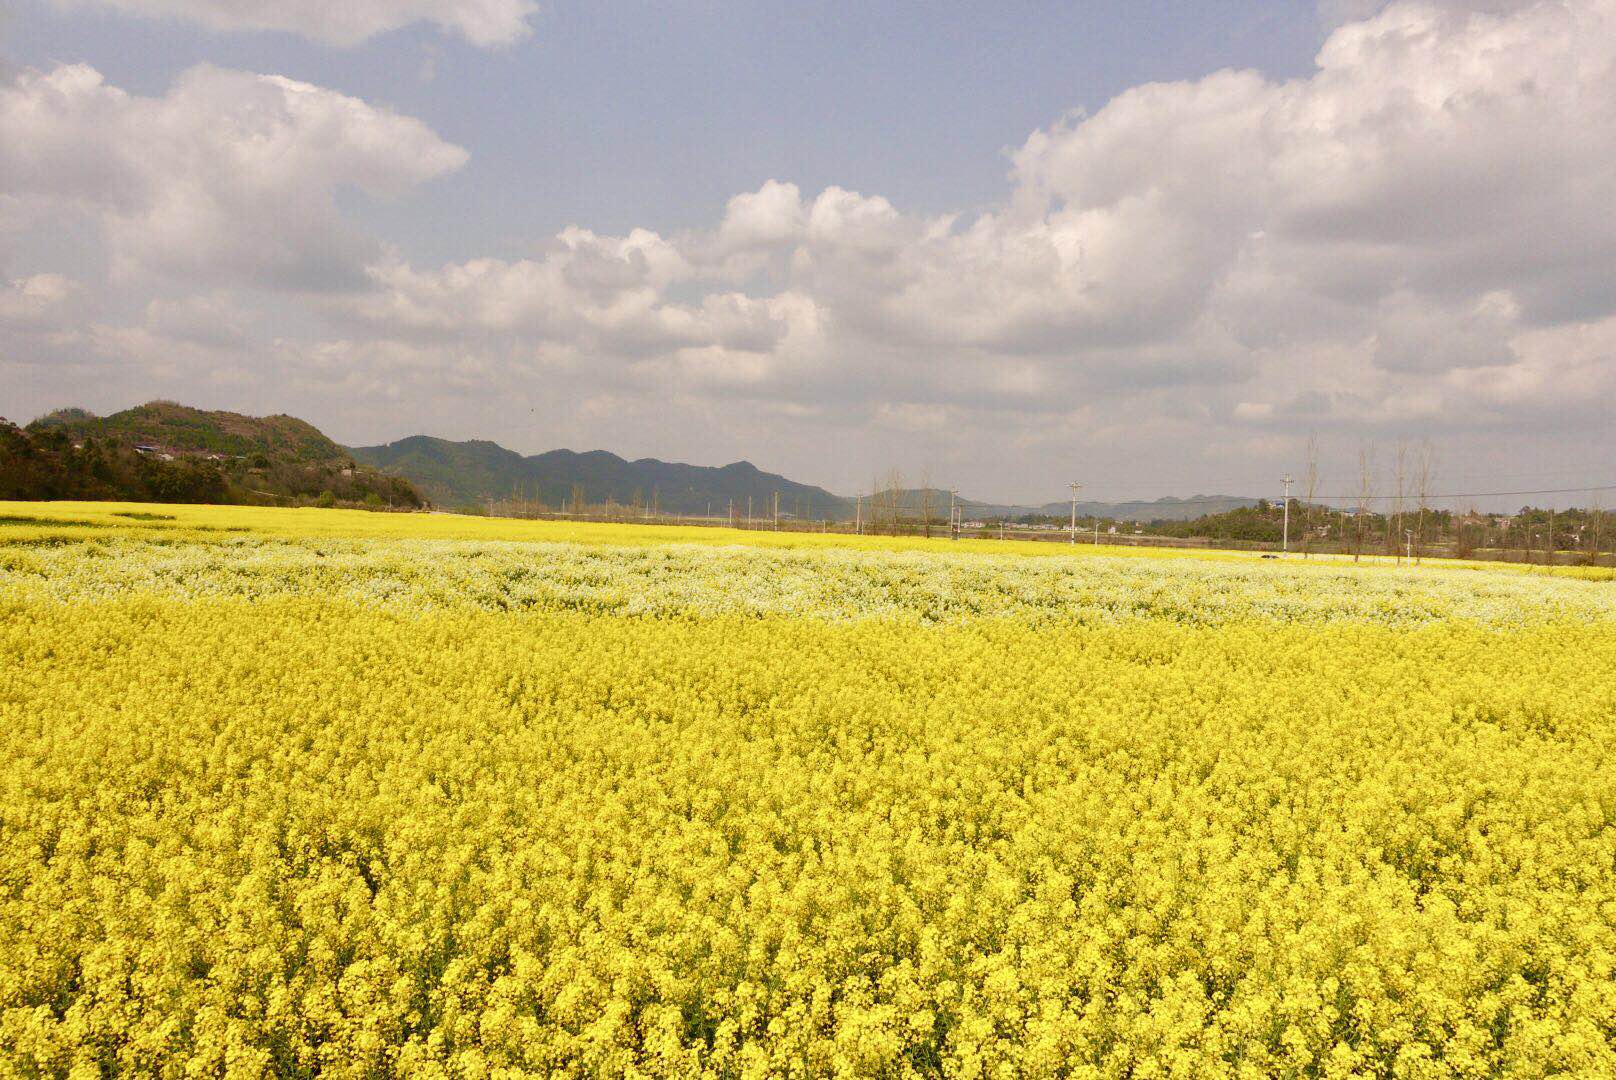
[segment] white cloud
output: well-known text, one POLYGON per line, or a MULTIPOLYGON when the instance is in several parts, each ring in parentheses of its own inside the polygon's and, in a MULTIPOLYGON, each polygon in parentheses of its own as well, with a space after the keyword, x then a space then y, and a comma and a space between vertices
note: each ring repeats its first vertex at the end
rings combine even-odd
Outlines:
MULTIPOLYGON (((1069 119, 1031 137, 1015 156, 1015 187, 1005 209, 964 227, 905 220, 885 203, 831 190, 817 200, 794 261, 832 314, 889 343, 970 349, 983 358, 1032 353, 1084 368, 1103 358, 1119 386, 1149 380, 1148 356, 1218 339, 1266 348, 1280 364, 1306 340, 1370 340, 1375 365, 1400 376, 1509 365, 1522 327, 1578 322, 1616 310, 1616 219, 1601 208, 1616 204, 1616 4, 1544 3, 1496 14, 1443 5, 1404 4, 1337 31, 1322 49, 1312 77, 1276 83, 1250 72, 1222 72, 1194 82, 1154 84, 1125 92, 1092 116, 1069 119)), ((1200 352, 1209 363, 1227 352, 1216 346, 1200 352)), ((1445 393, 1470 382, 1446 379, 1445 393)))
POLYGON ((531 0, 344 0, 335 4, 321 0, 54 0, 59 8, 103 7, 136 17, 181 19, 221 31, 285 31, 333 45, 351 47, 375 36, 420 22, 429 22, 476 45, 487 47, 510 45, 530 33, 529 19, 538 8, 531 0))
POLYGON ((940 430, 946 425, 948 418, 948 408, 939 405, 908 402, 889 402, 878 405, 875 410, 875 418, 881 425, 908 433, 930 432, 940 430))
POLYGON ((115 273, 127 279, 154 273, 199 279, 211 286, 228 281, 278 288, 328 288, 355 284, 376 252, 373 242, 344 223, 334 203, 337 191, 348 187, 376 196, 395 195, 464 164, 466 152, 442 140, 423 124, 337 92, 292 80, 204 66, 189 70, 163 98, 140 97, 106 84, 97 70, 81 65, 62 65, 48 72, 26 71, 0 93, 0 191, 18 203, 41 208, 70 206, 100 217, 115 273))
POLYGON ((345 228, 332 197, 345 186, 384 196, 458 167, 465 155, 419 123, 338 94, 286 80, 199 68, 162 98, 132 98, 80 67, 26 74, 0 96, 0 211, 29 203, 76 204, 102 217, 115 270, 206 279, 203 303, 167 294, 149 308, 142 334, 212 346, 270 320, 210 308, 221 285, 348 286, 299 309, 332 322, 262 353, 312 386, 327 378, 375 394, 443 389, 492 401, 510 381, 538 371, 577 400, 640 402, 651 416, 663 408, 782 424, 856 415, 866 431, 917 434, 940 424, 990 457, 1019 419, 1071 439, 1120 439, 1147 426, 1211 448, 1268 445, 1304 428, 1507 424, 1559 411, 1565 438, 1605 422, 1595 407, 1616 389, 1616 0, 1546 0, 1531 4, 1398 3, 1334 30, 1309 76, 1279 81, 1245 70, 1135 87, 1094 111, 1061 118, 1017 148, 1006 196, 986 213, 921 216, 877 194, 773 180, 731 198, 711 228, 677 236, 639 228, 617 237, 571 227, 525 258, 472 257, 424 267, 345 228))
POLYGON ((800 239, 807 220, 799 188, 793 183, 769 180, 758 191, 739 194, 729 200, 724 218, 717 231, 714 247, 722 255, 769 249, 791 244, 800 239))
POLYGON ((228 297, 216 294, 201 294, 173 299, 159 297, 150 301, 146 310, 146 326, 155 333, 171 340, 224 349, 244 346, 248 340, 246 324, 251 317, 228 297))
MULTIPOLYGON (((1364 21, 1380 13, 1391 5, 1390 0, 1319 0, 1317 7, 1320 20, 1324 26, 1332 29, 1348 23, 1364 21)), ((1457 12, 1469 11, 1502 14, 1528 6, 1536 0, 1427 0, 1431 5, 1457 12)))
POLYGON ((1400 291, 1383 299, 1376 314, 1375 361, 1380 368, 1394 372, 1433 372, 1507 364, 1513 360, 1512 340, 1518 332, 1519 306, 1508 292, 1490 292, 1456 310, 1400 291))
POLYGON ((1616 399, 1616 316, 1596 321, 1528 331, 1514 340, 1510 357, 1497 364, 1459 368, 1447 373, 1447 384, 1461 395, 1496 416, 1539 422, 1544 415, 1555 417, 1557 425, 1591 419, 1608 431, 1610 402, 1616 399))
POLYGON ((1028 365, 1083 370, 1092 383, 1212 382, 1250 376, 1258 351, 1324 339, 1377 342, 1374 357, 1388 370, 1433 372, 1501 362, 1520 327, 1595 316, 1616 306, 1616 221, 1600 207, 1616 203, 1616 34, 1609 0, 1487 10, 1456 4, 1402 4, 1337 30, 1321 50, 1316 73, 1282 83, 1245 70, 1134 88, 1089 116, 1075 115, 1031 136, 1014 156, 1013 187, 1002 208, 969 220, 909 216, 886 199, 832 187, 813 197, 780 180, 731 199, 717 228, 683 247, 697 266, 719 265, 732 282, 769 265, 784 287, 810 296, 833 331, 831 347, 923 350, 934 364, 1020 366, 1021 381, 1050 387, 1052 375, 1028 378, 1028 365))
POLYGON ((513 261, 479 259, 422 272, 396 260, 380 262, 370 269, 377 290, 354 298, 344 309, 350 317, 375 331, 409 340, 512 335, 534 341, 557 341, 619 357, 643 356, 689 347, 715 347, 743 351, 767 351, 785 332, 769 301, 737 293, 709 293, 693 304, 669 299, 668 288, 691 279, 692 267, 676 247, 653 232, 637 230, 625 237, 602 237, 583 229, 569 229, 559 235, 553 249, 541 258, 513 261))
POLYGON ((64 323, 70 301, 77 291, 78 284, 59 274, 43 273, 8 281, 0 280, 0 324, 18 330, 52 330, 60 328, 64 323))
POLYGON ((430 272, 397 265, 374 271, 381 291, 358 302, 363 319, 379 334, 515 332, 652 365, 672 378, 798 394, 890 392, 899 400, 1054 407, 1081 394, 1228 390, 1221 415, 1236 422, 1283 423, 1297 411, 1242 397, 1238 387, 1262 372, 1293 396, 1362 420, 1407 416, 1407 402, 1469 392, 1452 370, 1508 367, 1520 333, 1616 310, 1616 197, 1616 4, 1592 0, 1488 14, 1451 5, 1401 4, 1337 30, 1321 49, 1314 75, 1281 82, 1244 70, 1133 88, 1097 110, 1034 133, 1014 155, 1013 185, 1002 207, 972 218, 911 216, 885 198, 832 186, 812 196, 781 180, 733 197, 711 232, 669 240, 645 231, 614 239, 570 229, 545 257, 511 263, 480 259, 430 272), (1350 391, 1309 361, 1341 347, 1356 357, 1350 391), (775 299, 790 294, 816 330, 793 340, 775 299), (756 290, 687 295, 715 280, 756 290))

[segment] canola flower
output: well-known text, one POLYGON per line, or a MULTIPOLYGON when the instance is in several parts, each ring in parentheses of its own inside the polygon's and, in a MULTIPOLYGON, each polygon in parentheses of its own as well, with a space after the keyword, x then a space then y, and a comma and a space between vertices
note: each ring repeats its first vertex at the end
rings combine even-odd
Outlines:
POLYGON ((178 545, 166 539, 100 536, 71 544, 0 545, 0 585, 11 597, 73 602, 137 595, 179 601, 231 596, 254 599, 307 596, 406 610, 584 611, 639 616, 699 618, 725 614, 942 622, 992 617, 1060 624, 1144 618, 1190 623, 1367 621, 1394 624, 1460 619, 1502 624, 1549 618, 1605 621, 1616 618, 1616 592, 1606 583, 1559 577, 1382 567, 1363 572, 1347 565, 1118 557, 1110 554, 1041 559, 994 553, 954 553, 951 544, 925 551, 854 548, 791 549, 683 543, 628 546, 438 540, 276 539, 202 536, 178 545))
POLYGON ((135 523, 0 544, 0 1075, 802 1076, 1587 1076, 1616 1074, 1616 623, 1609 583, 1507 573, 1097 556, 1019 558, 999 550, 651 543, 640 529, 591 542, 346 536, 339 532, 154 530, 135 523))

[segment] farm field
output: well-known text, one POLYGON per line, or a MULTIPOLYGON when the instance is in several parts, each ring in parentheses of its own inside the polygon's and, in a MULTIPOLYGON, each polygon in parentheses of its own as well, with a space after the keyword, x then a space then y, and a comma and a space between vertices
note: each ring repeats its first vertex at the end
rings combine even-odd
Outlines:
POLYGON ((130 1075, 687 1076, 1533 1076, 1616 1074, 1616 585, 1606 570, 1266 561, 1243 555, 240 508, 0 503, 0 1076, 130 1075))

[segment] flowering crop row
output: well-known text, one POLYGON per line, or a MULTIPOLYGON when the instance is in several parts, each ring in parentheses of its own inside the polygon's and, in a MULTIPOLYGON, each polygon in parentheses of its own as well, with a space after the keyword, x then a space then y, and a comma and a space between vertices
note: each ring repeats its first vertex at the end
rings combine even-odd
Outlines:
POLYGON ((1592 1075, 1616 1072, 1616 644, 1608 584, 1458 571, 1317 570, 1247 563, 826 550, 136 535, 0 549, 0 1075, 845 1076, 1592 1075))
POLYGON ((69 544, 0 546, 0 587, 13 597, 76 603, 137 595, 180 602, 211 598, 318 597, 400 610, 578 611, 618 615, 704 618, 723 614, 790 615, 836 620, 874 618, 935 623, 992 617, 1059 625, 1141 618, 1208 625, 1257 620, 1285 623, 1360 621, 1400 625, 1459 619, 1501 626, 1542 619, 1616 621, 1616 592, 1608 582, 1445 569, 1319 564, 1091 556, 1028 558, 1005 554, 843 549, 794 550, 682 543, 651 546, 427 540, 397 541, 191 537, 187 542, 113 536, 69 544))

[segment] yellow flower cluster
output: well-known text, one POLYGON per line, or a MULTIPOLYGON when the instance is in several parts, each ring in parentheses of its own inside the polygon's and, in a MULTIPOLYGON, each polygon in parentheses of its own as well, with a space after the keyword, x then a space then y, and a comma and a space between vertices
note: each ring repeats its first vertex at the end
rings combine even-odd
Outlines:
POLYGON ((174 601, 220 598, 320 597, 401 610, 440 609, 538 613, 572 611, 635 616, 706 618, 725 614, 802 616, 817 619, 875 619, 945 623, 991 617, 1064 626, 1139 618, 1203 625, 1258 620, 1277 623, 1362 622, 1407 625, 1455 619, 1500 625, 1545 619, 1616 621, 1616 592, 1606 584, 1561 577, 1388 567, 1354 569, 1348 564, 1140 558, 1085 554, 1066 558, 1026 558, 1011 554, 956 551, 940 542, 923 551, 864 548, 784 549, 764 546, 679 543, 629 545, 436 540, 268 539, 256 536, 221 538, 191 534, 188 541, 115 535, 77 542, 0 545, 0 587, 13 597, 76 603, 137 595, 174 601))
POLYGON ((1520 1076, 1616 1074, 1616 619, 1608 583, 1470 571, 1107 557, 1014 558, 1000 550, 651 544, 643 531, 550 543, 154 530, 138 525, 0 542, 0 1075, 816 1076, 1520 1076))

